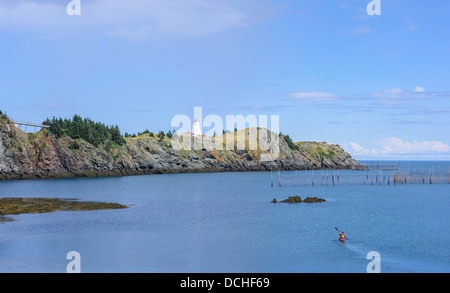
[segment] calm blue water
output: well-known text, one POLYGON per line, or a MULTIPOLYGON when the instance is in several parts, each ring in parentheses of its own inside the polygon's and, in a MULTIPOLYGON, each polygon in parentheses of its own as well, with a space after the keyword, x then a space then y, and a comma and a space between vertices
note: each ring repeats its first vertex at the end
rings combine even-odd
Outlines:
MULTIPOLYGON (((113 202, 130 205, 129 209, 77 212, 62 212, 13 216, 17 221, 0 224, 0 272, 66 272, 68 251, 78 251, 81 256, 81 272, 264 272, 365 272, 369 262, 366 258, 368 251, 378 251, 381 256, 381 272, 450 272, 450 184, 367 185, 359 184, 342 184, 335 186, 270 186, 272 176, 271 172, 240 172, 235 173, 179 174, 149 175, 127 177, 16 181, 0 182, 0 197, 52 197, 113 202), (328 202, 309 204, 270 204, 272 198, 285 199, 290 195, 325 197, 328 202), (336 227, 345 231, 349 239, 345 244, 338 241, 336 227)), ((450 166, 449 162, 433 162, 424 166, 439 166, 444 174, 450 166)), ((355 178, 362 171, 351 171, 355 178)), ((280 172, 287 176, 296 172, 280 172)))

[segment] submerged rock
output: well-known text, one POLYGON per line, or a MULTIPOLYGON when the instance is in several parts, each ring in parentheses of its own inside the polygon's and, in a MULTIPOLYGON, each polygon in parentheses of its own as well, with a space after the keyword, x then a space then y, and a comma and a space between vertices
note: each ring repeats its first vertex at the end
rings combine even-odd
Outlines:
POLYGON ((94 210, 117 209, 127 208, 127 206, 116 203, 93 202, 87 201, 79 201, 75 199, 42 198, 0 198, 0 216, 4 222, 10 219, 3 216, 8 215, 29 214, 34 213, 43 213, 61 211, 87 211, 94 210))

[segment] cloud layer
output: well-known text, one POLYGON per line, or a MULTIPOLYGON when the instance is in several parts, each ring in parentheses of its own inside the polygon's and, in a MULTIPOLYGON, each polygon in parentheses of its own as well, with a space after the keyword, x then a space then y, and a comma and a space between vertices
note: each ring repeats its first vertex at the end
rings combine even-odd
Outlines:
POLYGON ((228 29, 245 25, 250 21, 249 17, 250 13, 238 5, 236 1, 215 0, 191 0, 187 1, 171 0, 81 0, 81 16, 67 16, 66 7, 70 1, 56 1, 48 0, 44 1, 30 0, 17 1, 5 0, 0 0, 0 29, 20 29, 40 33, 50 34, 69 33, 75 30, 96 30, 107 31, 110 35, 123 38, 137 39, 161 36, 196 36, 214 33, 228 29))
POLYGON ((335 100, 340 98, 339 95, 327 92, 290 92, 292 93, 288 93, 284 94, 291 100, 304 101, 320 101, 331 100, 335 100))
POLYGON ((416 86, 415 90, 408 90, 396 88, 386 90, 379 92, 371 92, 366 96, 369 98, 380 104, 391 106, 402 105, 408 102, 416 100, 427 100, 437 98, 441 98, 450 97, 450 92, 433 92, 425 91, 425 88, 421 86, 416 86))
POLYGON ((373 157, 382 157, 386 158, 395 157, 406 157, 411 156, 427 158, 450 158, 450 146, 438 141, 405 141, 400 138, 392 137, 376 140, 374 142, 375 147, 371 148, 366 148, 355 142, 350 142, 342 146, 344 149, 354 156, 373 157))

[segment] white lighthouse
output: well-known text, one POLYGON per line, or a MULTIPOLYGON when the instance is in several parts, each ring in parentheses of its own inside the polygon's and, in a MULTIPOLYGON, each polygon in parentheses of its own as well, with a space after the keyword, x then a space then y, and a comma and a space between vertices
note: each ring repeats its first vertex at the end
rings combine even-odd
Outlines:
POLYGON ((202 133, 200 125, 197 119, 196 118, 193 124, 192 131, 192 132, 194 136, 202 136, 202 133))

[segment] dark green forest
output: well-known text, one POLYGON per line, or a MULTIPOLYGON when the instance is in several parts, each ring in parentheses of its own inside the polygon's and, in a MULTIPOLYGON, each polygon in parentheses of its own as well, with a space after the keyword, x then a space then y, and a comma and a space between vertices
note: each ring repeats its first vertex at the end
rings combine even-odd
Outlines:
POLYGON ((68 136, 74 139, 83 139, 97 147, 101 144, 109 144, 114 143, 120 146, 125 145, 125 140, 122 136, 119 127, 115 125, 108 126, 100 122, 95 122, 88 118, 82 118, 78 115, 74 115, 73 119, 63 119, 54 117, 43 122, 44 125, 50 126, 49 131, 57 138, 68 136))

